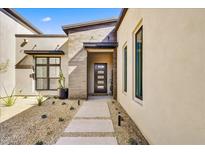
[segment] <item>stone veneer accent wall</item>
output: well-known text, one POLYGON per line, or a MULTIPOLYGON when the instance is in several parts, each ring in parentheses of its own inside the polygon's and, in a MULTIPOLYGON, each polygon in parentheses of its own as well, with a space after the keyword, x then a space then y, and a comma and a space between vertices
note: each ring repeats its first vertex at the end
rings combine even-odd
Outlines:
POLYGON ((74 99, 74 98, 78 98, 87 99, 87 52, 83 47, 83 42, 102 42, 115 41, 113 37, 112 38, 113 34, 112 32, 114 28, 114 26, 107 25, 107 27, 105 24, 105 27, 96 29, 78 32, 69 34, 68 46, 68 50, 69 64, 68 62, 69 68, 68 66, 69 72, 69 79, 68 83, 69 91, 69 98, 74 99), (108 41, 108 35, 110 39, 108 41))
POLYGON ((82 50, 81 52, 72 58, 69 62, 69 67, 75 67, 75 68, 69 76, 69 97, 74 99, 75 98, 83 98, 83 99, 87 98, 87 52, 86 50, 82 50))

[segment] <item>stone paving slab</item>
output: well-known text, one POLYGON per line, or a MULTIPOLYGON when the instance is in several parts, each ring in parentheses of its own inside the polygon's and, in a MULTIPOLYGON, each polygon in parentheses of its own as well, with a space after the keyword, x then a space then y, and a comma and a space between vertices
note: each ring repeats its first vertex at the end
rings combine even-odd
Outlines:
POLYGON ((65 132, 60 136, 63 137, 113 137, 114 136, 114 132, 65 132))
POLYGON ((85 102, 78 112, 75 117, 93 118, 98 117, 110 117, 109 109, 107 103, 105 102, 97 102, 87 101, 89 102, 85 102))
POLYGON ((65 145, 108 145, 106 144, 114 145, 118 144, 116 138, 115 136, 114 138, 114 130, 108 106, 107 101, 111 98, 107 96, 104 97, 90 97, 88 101, 84 102, 82 106, 74 117, 74 118, 67 127, 61 137, 57 142, 56 144, 65 145))
POLYGON ((73 119, 66 129, 65 128, 65 132, 114 132, 114 130, 112 122, 110 119, 73 119))
POLYGON ((56 144, 59 145, 117 145, 117 141, 115 137, 61 137, 57 142, 56 144))

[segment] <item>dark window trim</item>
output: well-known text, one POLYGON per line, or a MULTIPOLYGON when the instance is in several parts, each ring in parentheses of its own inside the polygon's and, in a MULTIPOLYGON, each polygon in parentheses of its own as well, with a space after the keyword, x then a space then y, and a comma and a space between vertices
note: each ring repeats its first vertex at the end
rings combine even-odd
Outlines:
POLYGON ((42 56, 37 56, 39 57, 35 57, 35 86, 35 90, 42 91, 49 91, 47 90, 51 91, 55 91, 58 89, 50 89, 50 79, 58 79, 58 77, 49 77, 49 68, 50 66, 54 66, 58 67, 59 66, 61 70, 61 57, 52 57, 54 56, 50 57, 42 56), (37 69, 36 68, 39 66, 46 66, 47 68, 47 77, 37 77, 37 73, 36 71, 37 69), (37 79, 47 79, 47 89, 38 89, 37 86, 37 79), (50 64, 49 61, 50 58, 59 58, 60 60, 59 64, 50 64), (45 64, 37 64, 37 58, 45 58, 47 59, 47 63, 45 64))
POLYGON ((127 45, 125 45, 123 49, 123 62, 124 60, 123 65, 123 92, 127 93, 127 45))
POLYGON ((141 26, 137 31, 135 34, 135 57, 134 58, 135 62, 134 60, 135 64, 134 62, 135 68, 134 72, 135 70, 135 76, 134 77, 135 83, 134 88, 135 86, 134 90, 134 94, 135 98, 137 98, 141 100, 143 100, 143 26, 141 26), (137 35, 138 35, 141 30, 142 32, 142 49, 140 57, 141 55, 140 59, 141 57, 141 82, 142 86, 141 84, 142 88, 141 86, 142 94, 142 96, 138 96, 136 93, 136 88, 137 90, 136 83, 136 72, 137 74, 136 69, 136 54, 137 50, 136 52, 137 47, 136 49, 137 35))

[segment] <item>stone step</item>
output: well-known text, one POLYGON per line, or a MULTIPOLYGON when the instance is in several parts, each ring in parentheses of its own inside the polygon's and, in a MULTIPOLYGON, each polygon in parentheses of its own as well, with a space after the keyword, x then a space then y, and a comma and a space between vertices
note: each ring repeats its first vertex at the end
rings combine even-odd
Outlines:
POLYGON ((110 119, 73 119, 66 129, 65 128, 65 132, 114 132, 114 130, 112 122, 110 119))
POLYGON ((61 137, 57 142, 56 144, 59 145, 117 145, 117 141, 115 137, 61 137))
POLYGON ((115 136, 115 133, 111 132, 64 132, 62 135, 62 137, 111 137, 115 136))
POLYGON ((97 117, 105 117, 109 118, 110 116, 110 114, 108 106, 106 102, 94 102, 90 101, 90 102, 88 101, 87 103, 86 101, 80 109, 75 116, 76 117, 94 118, 97 117))

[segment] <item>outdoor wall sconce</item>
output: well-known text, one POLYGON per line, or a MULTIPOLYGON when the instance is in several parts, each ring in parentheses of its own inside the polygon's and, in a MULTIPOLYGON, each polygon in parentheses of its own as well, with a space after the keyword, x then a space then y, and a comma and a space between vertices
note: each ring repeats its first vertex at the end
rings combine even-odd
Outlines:
POLYGON ((55 49, 56 51, 58 49, 60 45, 58 44, 55 49))
POLYGON ((28 76, 33 79, 35 78, 35 74, 33 73, 32 73, 28 76))
POLYGON ((91 35, 90 40, 94 40, 94 36, 92 36, 91 35))
POLYGON ((28 43, 28 40, 26 39, 24 39, 20 46, 23 47, 28 43))
POLYGON ((32 49, 33 51, 34 49, 35 48, 38 46, 35 44, 32 49))

